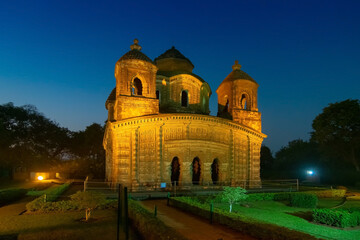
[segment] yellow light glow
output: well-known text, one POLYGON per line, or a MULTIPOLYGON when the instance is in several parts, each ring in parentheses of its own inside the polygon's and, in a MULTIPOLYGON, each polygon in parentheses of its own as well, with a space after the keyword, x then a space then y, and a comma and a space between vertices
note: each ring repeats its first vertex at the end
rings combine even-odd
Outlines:
POLYGON ((38 176, 37 179, 41 181, 42 180, 44 179, 43 176, 38 176))

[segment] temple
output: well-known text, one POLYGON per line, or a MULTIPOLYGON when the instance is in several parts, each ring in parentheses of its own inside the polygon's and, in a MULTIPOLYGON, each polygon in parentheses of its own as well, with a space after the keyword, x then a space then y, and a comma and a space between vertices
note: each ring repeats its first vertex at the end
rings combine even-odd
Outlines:
POLYGON ((135 39, 130 51, 123 55, 117 62, 115 66, 115 73, 116 85, 110 94, 105 105, 108 112, 108 118, 103 143, 106 153, 106 180, 113 183, 119 183, 132 188, 143 186, 157 186, 164 182, 169 186, 222 184, 231 185, 239 185, 244 184, 248 187, 260 186, 260 150, 262 142, 266 135, 261 132, 261 114, 258 110, 257 95, 258 83, 241 69, 241 65, 236 60, 230 73, 221 83, 216 91, 218 95, 218 111, 217 116, 209 115, 209 99, 212 94, 209 84, 193 72, 194 66, 192 62, 181 53, 173 47, 153 60, 146 56, 141 50, 138 40, 135 39))

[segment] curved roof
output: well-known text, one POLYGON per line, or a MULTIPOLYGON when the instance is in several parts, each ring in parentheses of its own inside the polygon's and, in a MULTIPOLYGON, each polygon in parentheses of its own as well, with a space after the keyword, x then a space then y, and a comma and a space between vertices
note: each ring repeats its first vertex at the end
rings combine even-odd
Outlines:
POLYGON ((201 77, 191 72, 185 71, 159 71, 158 70, 157 75, 167 76, 165 77, 171 77, 182 74, 187 74, 192 76, 198 79, 202 82, 207 82, 201 78, 201 77))
POLYGON ((162 54, 154 60, 155 62, 162 59, 173 58, 186 60, 187 61, 194 67, 194 66, 191 61, 187 58, 179 51, 173 46, 173 47, 162 54))
POLYGON ((154 64, 154 62, 148 57, 143 53, 141 51, 142 47, 137 43, 139 42, 138 39, 134 39, 134 45, 133 43, 130 47, 131 50, 122 56, 118 61, 135 59, 140 60, 146 61, 151 63, 154 64))
POLYGON ((243 79, 252 81, 256 83, 256 81, 250 76, 245 72, 241 70, 235 70, 233 71, 225 78, 223 82, 232 81, 240 79, 243 79))
POLYGON ((148 57, 143 53, 138 50, 134 49, 132 50, 131 50, 122 56, 118 61, 133 59, 141 60, 149 62, 153 64, 155 63, 148 57))
POLYGON ((233 71, 224 79, 222 83, 227 82, 238 80, 248 80, 253 82, 257 84, 255 80, 245 72, 241 70, 241 65, 237 63, 239 62, 236 59, 235 63, 232 68, 233 68, 233 71))

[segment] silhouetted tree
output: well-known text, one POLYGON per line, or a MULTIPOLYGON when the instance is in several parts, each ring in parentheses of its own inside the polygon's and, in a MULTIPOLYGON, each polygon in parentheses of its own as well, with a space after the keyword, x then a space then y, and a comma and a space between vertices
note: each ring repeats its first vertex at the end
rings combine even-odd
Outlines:
POLYGON ((262 179, 264 177, 266 178, 270 176, 271 175, 271 171, 273 168, 274 161, 274 157, 272 155, 270 148, 269 148, 266 146, 262 146, 260 152, 260 167, 261 175, 262 179))
POLYGON ((280 173, 279 177, 292 178, 303 178, 305 173, 306 169, 311 168, 318 168, 320 163, 320 156, 318 152, 316 143, 304 141, 300 139, 289 142, 287 146, 283 147, 276 153, 275 158, 274 168, 280 173))
POLYGON ((350 163, 355 168, 357 172, 360 172, 360 105, 359 100, 351 100, 349 99, 344 101, 330 104, 328 107, 324 108, 322 113, 317 116, 314 120, 312 126, 314 130, 311 137, 312 141, 318 143, 322 152, 331 159, 337 159, 344 163, 350 163))
POLYGON ((105 151, 102 145, 103 138, 104 134, 104 127, 96 123, 89 126, 83 131, 74 132, 72 138, 70 151, 75 155, 78 162, 83 164, 79 165, 84 169, 88 168, 88 172, 97 178, 104 178, 105 172, 105 151))
POLYGON ((20 165, 26 167, 48 167, 62 159, 68 150, 68 145, 70 137, 70 132, 65 128, 60 127, 58 124, 50 120, 37 111, 36 107, 31 105, 27 105, 19 107, 14 106, 13 103, 8 103, 0 106, 0 166, 13 167, 20 165))

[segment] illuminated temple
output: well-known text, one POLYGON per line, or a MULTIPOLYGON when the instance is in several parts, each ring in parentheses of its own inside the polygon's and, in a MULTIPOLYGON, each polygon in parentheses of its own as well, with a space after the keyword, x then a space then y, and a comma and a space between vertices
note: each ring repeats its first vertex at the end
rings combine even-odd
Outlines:
POLYGON ((218 110, 217 117, 209 115, 209 99, 212 93, 209 84, 193 72, 194 66, 191 61, 173 47, 162 54, 153 61, 142 52, 136 39, 130 50, 116 62, 115 69, 116 86, 110 94, 105 104, 108 111, 108 117, 103 144, 106 151, 106 180, 113 183, 121 183, 129 187, 150 186, 166 183, 168 187, 176 183, 179 186, 191 184, 197 185, 220 184, 227 184, 236 185, 245 181, 249 187, 258 185, 260 180, 260 148, 263 140, 266 136, 261 131, 261 114, 258 110, 257 97, 258 84, 248 74, 241 70, 241 66, 236 60, 230 73, 221 83, 216 91, 218 98, 218 110))

